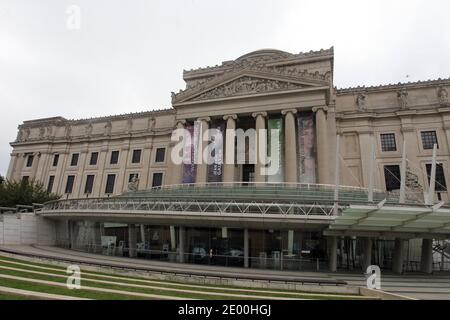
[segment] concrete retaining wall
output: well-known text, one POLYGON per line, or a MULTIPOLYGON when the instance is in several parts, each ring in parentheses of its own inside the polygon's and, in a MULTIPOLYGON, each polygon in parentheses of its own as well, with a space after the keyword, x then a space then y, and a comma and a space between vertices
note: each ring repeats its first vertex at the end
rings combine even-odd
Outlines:
POLYGON ((35 213, 13 213, 9 214, 2 214, 0 217, 0 245, 29 245, 33 244, 48 245, 54 245, 56 238, 56 230, 54 222, 45 218, 35 215, 35 213))

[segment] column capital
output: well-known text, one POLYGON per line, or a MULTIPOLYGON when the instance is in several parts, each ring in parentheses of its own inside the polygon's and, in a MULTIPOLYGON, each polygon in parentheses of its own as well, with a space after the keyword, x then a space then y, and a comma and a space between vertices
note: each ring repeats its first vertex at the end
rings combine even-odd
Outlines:
POLYGON ((266 117, 267 117, 267 112, 254 112, 253 114, 252 112, 252 117, 255 118, 259 116, 266 117))
POLYGON ((292 109, 285 109, 280 112, 282 113, 280 114, 285 115, 289 113, 296 114, 298 110, 294 108, 292 109))
POLYGON ((211 120, 212 119, 208 116, 206 117, 201 117, 197 118, 197 121, 201 121, 210 122, 211 120))
POLYGON ((235 114, 227 114, 229 115, 224 115, 223 118, 223 120, 228 121, 226 120, 231 119, 236 120, 237 119, 237 115, 235 114))
POLYGON ((180 125, 184 126, 186 124, 186 120, 184 119, 177 119, 175 125, 178 127, 180 125))
POLYGON ((317 111, 322 110, 325 112, 329 111, 328 110, 328 107, 326 106, 317 106, 312 108, 312 112, 316 113, 317 111))

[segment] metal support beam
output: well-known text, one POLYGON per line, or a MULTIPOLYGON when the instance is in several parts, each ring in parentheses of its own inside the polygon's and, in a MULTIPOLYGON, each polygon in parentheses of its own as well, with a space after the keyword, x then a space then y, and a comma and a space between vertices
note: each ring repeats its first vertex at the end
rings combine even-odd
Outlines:
POLYGON ((433 150, 432 161, 431 171, 429 188, 428 195, 426 200, 426 204, 431 206, 434 202, 435 185, 436 171, 436 158, 437 148, 437 144, 434 144, 433 150))
POLYGON ((340 135, 338 134, 336 138, 336 145, 335 166, 335 177, 334 198, 334 204, 333 215, 337 215, 338 211, 339 190, 339 186, 340 170, 339 172, 340 166, 340 160, 339 162, 340 156, 340 135))
POLYGON ((403 145, 402 159, 400 175, 401 176, 400 187, 399 203, 404 204, 405 202, 406 182, 406 141, 404 138, 403 145))
POLYGON ((244 267, 247 268, 249 267, 249 233, 247 228, 245 228, 244 231, 244 267))
POLYGON ((373 196, 374 182, 375 164, 376 160, 375 153, 375 138, 372 137, 371 157, 370 159, 369 176, 368 196, 368 200, 369 202, 373 202, 373 196))

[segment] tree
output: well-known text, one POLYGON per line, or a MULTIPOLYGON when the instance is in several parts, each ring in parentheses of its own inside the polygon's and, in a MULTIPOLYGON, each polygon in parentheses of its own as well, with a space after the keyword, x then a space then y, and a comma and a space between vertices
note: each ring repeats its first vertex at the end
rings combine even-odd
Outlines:
POLYGON ((52 193, 48 192, 44 187, 42 183, 34 180, 30 181, 25 180, 18 182, 0 178, 0 207, 13 207, 17 205, 31 205, 34 203, 45 203, 45 202, 59 199, 62 196, 52 193))

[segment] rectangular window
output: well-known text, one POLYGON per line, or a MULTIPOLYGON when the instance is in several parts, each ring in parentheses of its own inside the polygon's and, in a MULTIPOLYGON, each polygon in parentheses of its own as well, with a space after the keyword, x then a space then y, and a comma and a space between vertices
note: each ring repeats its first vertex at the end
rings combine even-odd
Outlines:
POLYGON ((67 181, 65 189, 65 193, 68 194, 72 193, 73 189, 73 188, 75 177, 74 175, 69 175, 67 179, 67 181))
POLYGON ((91 155, 89 165, 96 165, 98 160, 98 152, 92 152, 91 155))
POLYGON ((58 164, 59 158, 59 154, 54 154, 53 161, 53 167, 56 167, 58 164))
POLYGON ((33 155, 28 155, 26 165, 26 167, 31 167, 33 163, 34 157, 33 155))
POLYGON ((393 133, 390 133, 386 134, 380 134, 381 145, 382 149, 383 152, 392 151, 396 151, 396 147, 395 134, 393 133))
POLYGON ((437 146, 438 149, 439 147, 437 139, 436 131, 422 131, 421 134, 423 149, 433 149, 435 143, 437 146))
POLYGON ((69 165, 73 166, 77 166, 79 157, 79 154, 78 153, 74 153, 73 155, 72 153, 71 164, 69 165))
POLYGON ((112 194, 114 190, 115 178, 115 174, 108 174, 107 177, 107 179, 105 191, 106 194, 112 194))
POLYGON ((119 151, 112 151, 111 154, 110 164, 117 164, 119 159, 119 151))
POLYGON ((29 176, 23 176, 22 179, 23 184, 24 183, 28 183, 29 181, 29 176))
POLYGON ((132 159, 132 163, 140 163, 141 159, 141 150, 139 149, 135 150, 133 150, 132 159))
POLYGON ((154 188, 160 188, 162 184, 163 173, 153 173, 152 186, 154 188))
POLYGON ((165 156, 165 148, 158 148, 157 147, 156 152, 155 162, 164 162, 165 156))
POLYGON ((86 180, 85 188, 84 193, 87 194, 91 194, 93 190, 94 178, 96 176, 92 175, 87 175, 86 180))
MULTIPOLYGON (((435 191, 439 191, 439 192, 443 191, 447 191, 445 178, 443 166, 444 165, 436 163, 436 170, 435 187, 435 191)), ((428 179, 428 184, 430 183, 431 175, 431 164, 426 164, 427 175, 428 179)))
POLYGON ((51 193, 52 192, 54 183, 55 177, 56 176, 53 175, 49 176, 49 179, 47 188, 47 192, 51 193))
POLYGON ((399 165, 386 165, 384 167, 385 183, 387 192, 388 191, 396 190, 400 189, 400 169, 399 165))

